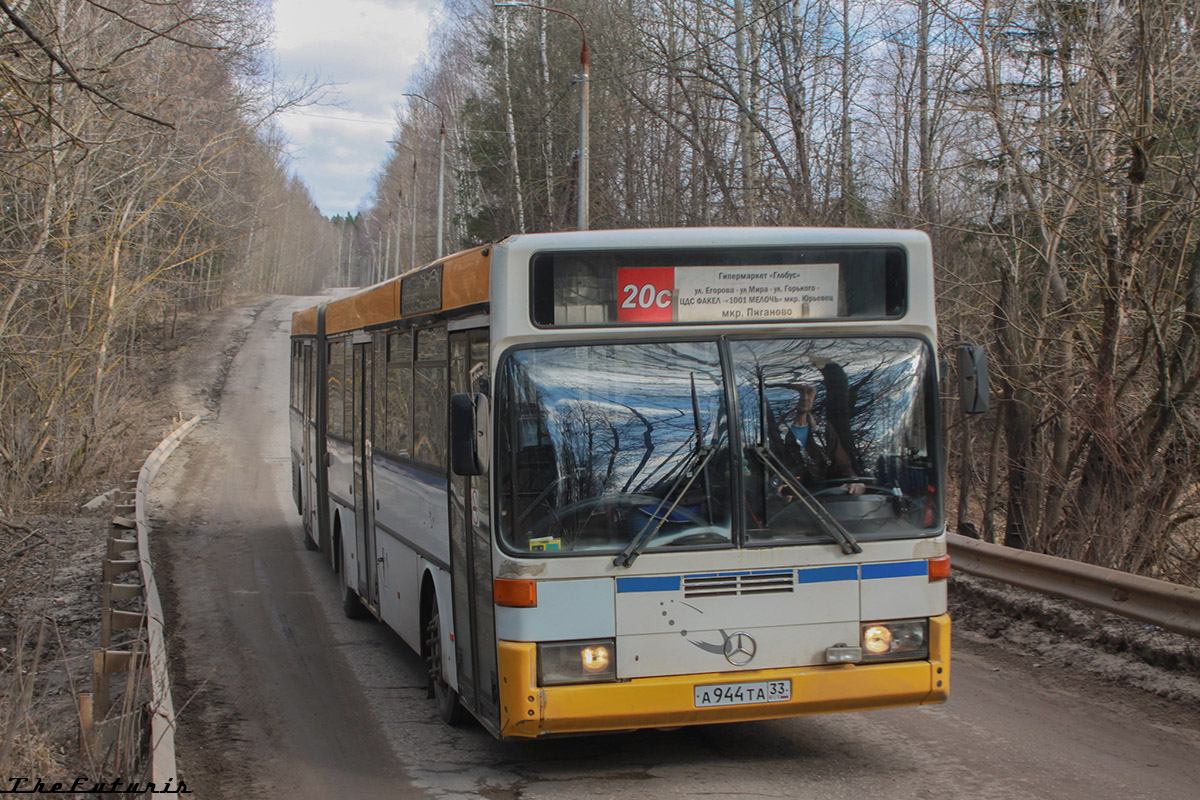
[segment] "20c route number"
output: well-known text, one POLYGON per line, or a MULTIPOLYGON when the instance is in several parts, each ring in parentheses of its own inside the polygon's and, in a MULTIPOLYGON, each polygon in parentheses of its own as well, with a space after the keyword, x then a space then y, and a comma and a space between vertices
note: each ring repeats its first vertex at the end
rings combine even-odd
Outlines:
POLYGON ((653 284, 640 285, 631 283, 622 287, 621 292, 625 295, 619 307, 625 309, 648 309, 653 308, 666 309, 671 307, 673 292, 669 289, 660 289, 653 284))

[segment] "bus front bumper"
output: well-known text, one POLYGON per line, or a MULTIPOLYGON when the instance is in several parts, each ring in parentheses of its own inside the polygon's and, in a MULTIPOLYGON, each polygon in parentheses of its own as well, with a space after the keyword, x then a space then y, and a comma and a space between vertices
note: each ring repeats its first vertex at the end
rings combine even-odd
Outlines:
POLYGON ((503 641, 499 642, 499 670, 501 677, 501 736, 508 738, 532 738, 551 735, 760 720, 804 715, 940 703, 948 698, 950 663, 950 623, 948 615, 930 618, 929 638, 930 660, 808 667, 684 675, 603 683, 541 687, 537 685, 536 643, 503 641), (781 702, 695 708, 695 687, 703 684, 776 680, 791 679, 791 700, 781 702))

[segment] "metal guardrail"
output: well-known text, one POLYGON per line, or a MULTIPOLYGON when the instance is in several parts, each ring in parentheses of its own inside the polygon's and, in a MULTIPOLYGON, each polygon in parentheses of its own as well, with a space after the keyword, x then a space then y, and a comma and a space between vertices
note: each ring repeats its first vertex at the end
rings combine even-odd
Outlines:
POLYGON ((144 766, 148 780, 162 786, 178 781, 174 744, 175 714, 170 687, 164 631, 164 614, 150 558, 147 498, 149 487, 166 459, 201 419, 198 415, 178 426, 146 459, 134 480, 127 481, 136 488, 123 490, 127 502, 118 502, 117 509, 132 509, 134 518, 114 516, 103 565, 103 592, 101 622, 101 647, 93 657, 93 693, 80 695, 81 732, 86 749, 95 753, 115 745, 116 769, 134 769, 141 761, 138 754, 148 721, 149 751, 144 766), (110 676, 123 672, 129 674, 121 713, 110 715, 110 676), (140 693, 138 676, 143 669, 149 672, 150 702, 144 713, 135 704, 140 693), (114 610, 113 601, 130 601, 141 599, 141 610, 114 610), (136 631, 136 636, 119 644, 114 642, 114 633, 126 629, 136 631), (115 577, 136 571, 141 582, 115 582, 115 577), (137 538, 127 538, 132 529, 137 538), (136 550, 136 557, 126 556, 136 550))
POLYGON ((1018 550, 973 539, 957 534, 947 534, 947 543, 953 567, 963 572, 1046 594, 1083 603, 1092 607, 1151 624, 1179 634, 1200 638, 1200 589, 1188 587, 1048 555, 1018 550))

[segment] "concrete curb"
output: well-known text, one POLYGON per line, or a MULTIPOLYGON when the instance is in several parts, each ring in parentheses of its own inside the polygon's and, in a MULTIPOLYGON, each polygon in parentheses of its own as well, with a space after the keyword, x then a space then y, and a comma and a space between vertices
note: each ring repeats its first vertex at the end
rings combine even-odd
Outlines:
POLYGON ((149 779, 159 785, 168 782, 177 782, 176 756, 174 739, 176 726, 175 713, 171 691, 165 642, 163 610, 150 558, 149 538, 150 528, 146 506, 149 487, 161 467, 186 435, 200 423, 201 417, 195 416, 178 427, 160 443, 145 461, 139 473, 135 497, 138 558, 144 593, 151 679, 151 701, 149 779))

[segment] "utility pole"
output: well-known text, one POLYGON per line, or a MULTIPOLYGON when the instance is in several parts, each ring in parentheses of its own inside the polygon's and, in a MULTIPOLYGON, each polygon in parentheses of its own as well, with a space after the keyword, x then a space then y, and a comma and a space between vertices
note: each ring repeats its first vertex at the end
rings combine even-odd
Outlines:
POLYGON ((395 140, 389 140, 389 144, 408 150, 412 155, 412 179, 410 193, 411 216, 410 239, 410 270, 416 268, 416 231, 417 209, 416 203, 417 191, 417 180, 418 166, 416 150, 395 140))
POLYGON ((397 189, 397 195, 398 199, 397 206, 397 211, 395 221, 395 250, 392 276, 400 275, 400 236, 401 232, 400 213, 403 201, 403 194, 402 189, 397 189))
POLYGON ((417 93, 405 93, 403 96, 419 99, 431 104, 438 109, 440 115, 439 150, 439 166, 437 212, 437 235, 435 259, 441 259, 443 252, 444 195, 444 178, 445 140, 446 132, 444 111, 439 104, 417 93))

